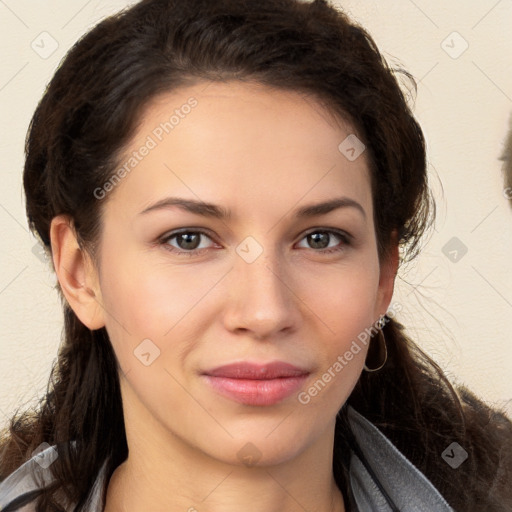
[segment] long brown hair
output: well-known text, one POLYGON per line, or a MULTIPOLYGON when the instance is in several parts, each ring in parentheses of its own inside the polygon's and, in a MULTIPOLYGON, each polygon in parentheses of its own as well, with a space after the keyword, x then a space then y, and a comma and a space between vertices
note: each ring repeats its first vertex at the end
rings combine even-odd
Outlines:
MULTIPOLYGON (((71 216, 81 244, 93 256, 100 232, 102 204, 93 192, 115 174, 121 153, 136 129, 145 105, 157 95, 197 81, 242 80, 309 94, 334 113, 350 121, 366 146, 369 157, 379 257, 385 259, 392 244, 392 231, 397 230, 403 263, 417 254, 422 236, 430 224, 435 209, 428 187, 424 137, 397 82, 398 73, 415 84, 406 71, 390 69, 369 34, 325 0, 306 2, 290 0, 145 0, 103 21, 76 43, 59 67, 34 114, 27 137, 24 181, 29 225, 50 252, 49 226, 53 217, 62 213, 71 216)), ((409 339, 397 319, 391 319, 383 329, 388 345, 388 362, 380 372, 363 373, 347 403, 377 425, 438 489, 456 510, 508 510, 512 502, 510 450, 504 450, 512 438, 512 424, 503 414, 489 409, 466 390, 454 390, 438 366, 409 339), (444 449, 455 440, 468 452, 468 460, 455 471, 440 457, 444 449)), ((1 442, 0 480, 10 475, 42 442, 58 446, 59 456, 50 468, 57 481, 41 493, 38 511, 62 510, 60 497, 77 504, 75 511, 86 511, 86 498, 101 466, 107 461, 107 479, 128 454, 118 374, 120 370, 105 328, 89 331, 64 300, 65 338, 50 378, 47 393, 36 410, 14 415, 1 442)), ((348 434, 344 407, 340 412, 336 426, 333 469, 336 481, 345 496, 350 493, 347 477, 348 434)))

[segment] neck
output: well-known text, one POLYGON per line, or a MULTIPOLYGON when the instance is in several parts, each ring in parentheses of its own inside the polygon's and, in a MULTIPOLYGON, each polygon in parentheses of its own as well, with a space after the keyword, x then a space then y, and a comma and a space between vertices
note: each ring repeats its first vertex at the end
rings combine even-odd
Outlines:
POLYGON ((137 512, 141 510, 150 510, 154 512, 238 512, 242 509, 246 512, 304 512, 345 512, 343 497, 335 482, 332 467, 334 424, 305 449, 284 461, 262 465, 244 465, 235 457, 231 464, 211 457, 173 434, 155 421, 139 421, 142 416, 135 403, 125 404, 125 415, 134 415, 125 421, 129 456, 114 472, 108 485, 105 512, 137 512), (151 436, 145 435, 150 430, 151 436))
MULTIPOLYGON (((249 512, 302 512, 306 510, 313 512, 345 512, 343 498, 333 479, 319 485, 301 478, 292 479, 277 468, 260 469, 256 472, 252 469, 233 468, 222 475, 198 475, 193 472, 189 473, 188 478, 177 478, 175 473, 169 476, 161 475, 155 479, 141 473, 141 467, 134 470, 128 459, 115 470, 108 487, 106 506, 103 512, 133 512, 143 510, 174 512, 233 512, 243 510, 249 512), (175 485, 178 481, 184 485, 175 485)), ((306 473, 306 477, 314 476, 306 473)))

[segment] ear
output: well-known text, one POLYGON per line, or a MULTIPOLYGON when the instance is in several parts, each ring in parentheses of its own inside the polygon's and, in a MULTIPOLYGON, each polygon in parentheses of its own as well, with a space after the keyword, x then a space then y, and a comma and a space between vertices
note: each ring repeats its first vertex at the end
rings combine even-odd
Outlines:
POLYGON ((398 271, 399 259, 399 249, 396 230, 394 230, 391 235, 391 243, 389 251, 385 260, 381 261, 380 268, 380 274, 378 290, 377 311, 376 313, 380 315, 384 315, 388 309, 393 295, 394 289, 395 278, 398 271))
POLYGON ((91 330, 99 329, 105 325, 99 281, 96 269, 88 253, 80 247, 71 219, 65 215, 60 215, 53 218, 50 229, 50 235, 54 268, 62 291, 68 303, 82 323, 91 330))

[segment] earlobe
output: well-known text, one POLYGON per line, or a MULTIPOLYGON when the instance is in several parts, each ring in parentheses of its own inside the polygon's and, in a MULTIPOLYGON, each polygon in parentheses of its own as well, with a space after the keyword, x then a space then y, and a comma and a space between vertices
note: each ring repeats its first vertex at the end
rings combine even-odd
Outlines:
POLYGON ((87 252, 80 248, 71 219, 63 214, 53 218, 50 230, 50 234, 54 267, 62 292, 73 310, 82 323, 92 330, 98 329, 105 326, 102 302, 97 272, 87 252))

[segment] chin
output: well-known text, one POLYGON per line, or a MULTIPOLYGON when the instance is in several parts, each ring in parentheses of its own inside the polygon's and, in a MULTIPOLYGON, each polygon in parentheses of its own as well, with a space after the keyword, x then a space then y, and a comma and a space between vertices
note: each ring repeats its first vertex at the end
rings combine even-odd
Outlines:
POLYGON ((311 425, 287 424, 295 413, 291 413, 289 419, 283 421, 287 414, 281 415, 263 423, 253 419, 250 425, 245 428, 235 430, 226 425, 227 430, 232 434, 233 438, 225 436, 223 440, 212 440, 212 445, 205 451, 215 458, 231 465, 254 467, 274 466, 285 463, 295 458, 309 446, 313 444, 323 429, 319 427, 311 431, 311 425), (215 452, 210 450, 215 445, 215 452))

